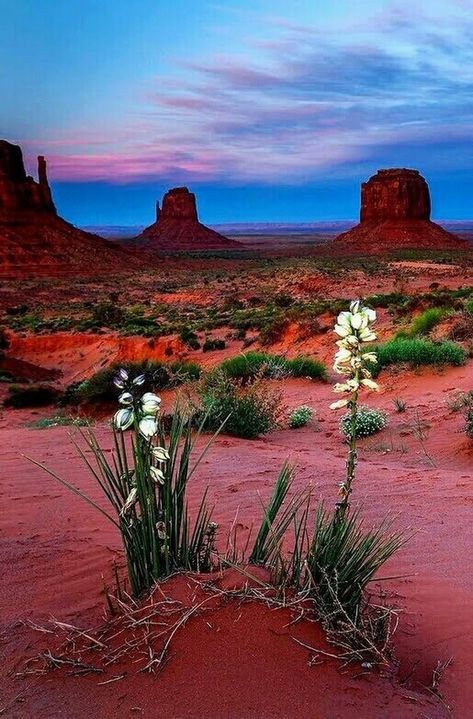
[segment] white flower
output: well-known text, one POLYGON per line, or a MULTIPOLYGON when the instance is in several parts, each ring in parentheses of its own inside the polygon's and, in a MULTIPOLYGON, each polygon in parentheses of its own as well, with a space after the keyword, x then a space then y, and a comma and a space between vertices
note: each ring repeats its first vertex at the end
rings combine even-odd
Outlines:
POLYGON ((356 301, 352 301, 350 304, 350 312, 354 314, 358 313, 360 306, 360 301, 358 300, 356 301))
POLYGON ((158 446, 152 448, 151 452, 153 457, 160 462, 164 462, 166 461, 170 458, 168 450, 162 447, 158 446))
POLYGON ((377 337, 375 333, 369 328, 365 328, 360 330, 359 337, 363 342, 369 342, 374 341, 377 337))
POLYGON ((352 316, 351 323, 352 328, 357 330, 361 328, 363 323, 364 318, 362 314, 361 313, 357 313, 352 316))
POLYGON ((151 466, 150 469, 151 478, 157 483, 162 484, 164 484, 165 478, 164 474, 163 474, 162 470, 159 469, 155 467, 151 466))
POLYGON ((133 402, 133 397, 131 393, 129 392, 124 392, 119 396, 118 400, 120 404, 127 405, 131 405, 133 402))
POLYGON ((133 424, 134 418, 134 414, 132 408, 124 408, 119 410, 118 410, 114 416, 113 423, 116 429, 123 431, 127 429, 133 424))
POLYGON ((132 381, 132 384, 136 386, 139 386, 143 384, 144 383, 146 378, 144 374, 141 374, 132 381))
POLYGON ((379 389, 379 385, 371 379, 366 378, 361 380, 360 384, 372 390, 376 391, 379 389))
POLYGON ((335 324, 334 330, 336 334, 343 338, 350 334, 351 334, 351 328, 352 327, 339 324, 335 324))
POLYGON ((128 373, 125 369, 121 368, 120 368, 118 372, 118 374, 120 377, 122 379, 126 381, 127 381, 129 377, 128 373))
POLYGON ((146 439, 150 439, 156 434, 158 430, 158 426, 156 420, 154 416, 145 416, 140 420, 139 425, 139 429, 141 433, 146 439))
POLYGON ((343 399, 335 402, 330 405, 330 409, 336 410, 344 407, 348 405, 348 401, 347 399, 343 399))
POLYGON ((143 395, 141 399, 142 405, 142 410, 145 415, 154 415, 158 412, 160 407, 161 401, 160 397, 153 393, 149 392, 143 395))
POLYGON ((364 360, 375 364, 378 361, 376 353, 372 352, 365 352, 367 353, 363 353, 363 356, 364 360))

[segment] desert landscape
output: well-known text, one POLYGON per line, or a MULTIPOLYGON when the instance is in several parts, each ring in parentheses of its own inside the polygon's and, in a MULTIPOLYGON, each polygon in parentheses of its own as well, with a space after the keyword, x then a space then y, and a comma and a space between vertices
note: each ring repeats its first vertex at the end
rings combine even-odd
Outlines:
MULTIPOLYGON (((307 105, 300 127, 294 109, 298 64, 272 76, 221 57, 197 69, 212 87, 160 89, 175 154, 158 143, 156 164, 101 146, 106 140, 66 141, 36 130, 35 140, 12 127, 0 142, 0 555, 3 568, 0 597, 0 715, 14 719, 145 717, 244 719, 320 717, 324 719, 466 719, 471 716, 473 656, 472 504, 473 420, 473 226, 468 182, 460 183, 447 161, 421 149, 444 140, 400 136, 388 153, 375 131, 386 96, 376 80, 392 66, 361 42, 357 23, 352 27, 364 70, 359 83, 376 87, 372 148, 364 135, 357 148, 363 161, 347 153, 345 180, 329 131, 322 166, 328 194, 351 213, 318 205, 319 182, 309 178, 307 157, 316 167, 320 155, 306 139, 307 105), (292 85, 276 132, 292 122, 302 145, 291 156, 288 137, 273 136, 268 102, 290 77, 292 85), (251 142, 244 131, 235 158, 218 144, 240 117, 255 122, 251 142), (192 138, 202 137, 207 156, 185 146, 186 121, 192 138), (191 114, 215 121, 198 137, 191 114), (265 97, 260 106, 247 101, 256 88, 265 97), (274 158, 260 148, 261 136, 269 141, 274 158), (226 164, 239 182, 227 182, 226 164)), ((257 31, 264 48, 297 59, 301 39, 312 47, 314 25, 308 33, 295 24, 312 11, 301 4, 301 18, 277 16, 257 31)), ((372 15, 370 27, 400 33, 408 47, 423 49, 424 37, 411 38, 408 20, 435 19, 386 4, 386 16, 372 15)), ((391 90, 406 111, 405 126, 416 128, 428 105, 413 108, 408 88, 421 81, 406 74, 405 85, 391 90)), ((438 16, 457 33, 468 15, 468 2, 438 16)), ((338 107, 320 79, 318 113, 338 107)), ((337 11, 327 9, 317 23, 341 26, 337 11)), ((162 25, 187 28, 176 8, 162 25)), ((345 49, 328 41, 324 52, 341 58, 345 49)), ((344 68, 338 64, 328 86, 342 82, 344 68)), ((326 115, 318 119, 320 132, 334 126, 326 115)), ((350 108, 366 107, 356 92, 350 108)), ((227 19, 233 29, 240 21, 236 13, 227 19)), ((462 179, 470 172, 461 156, 462 179)))

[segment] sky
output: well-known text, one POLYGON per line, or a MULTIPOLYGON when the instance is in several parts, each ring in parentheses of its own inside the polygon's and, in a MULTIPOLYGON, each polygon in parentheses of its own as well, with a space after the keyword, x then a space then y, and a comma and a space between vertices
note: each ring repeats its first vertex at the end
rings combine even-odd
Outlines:
POLYGON ((23 146, 28 172, 35 173, 35 155, 46 155, 56 204, 61 215, 79 225, 150 224, 154 219, 154 203, 172 186, 186 185, 197 194, 200 219, 209 223, 261 221, 312 221, 358 217, 360 183, 382 167, 418 168, 430 184, 434 218, 471 220, 473 187, 473 0, 109 0, 0 0, 3 31, 0 49, 0 136, 23 146))

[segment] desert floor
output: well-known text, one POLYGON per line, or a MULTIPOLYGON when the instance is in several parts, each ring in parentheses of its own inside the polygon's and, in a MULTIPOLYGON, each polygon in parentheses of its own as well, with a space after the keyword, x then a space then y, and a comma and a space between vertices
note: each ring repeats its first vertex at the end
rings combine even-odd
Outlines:
MULTIPOLYGON (((473 359, 460 367, 385 370, 380 376, 381 394, 368 396, 365 403, 388 411, 388 428, 361 443, 354 503, 362 506, 368 525, 391 515, 395 528, 412 528, 413 536, 385 568, 383 581, 374 583, 373 592, 382 590, 388 602, 400 610, 398 628, 393 640, 398 666, 396 672, 370 671, 318 654, 293 640, 333 653, 315 621, 294 622, 290 609, 271 609, 260 603, 217 597, 175 633, 168 662, 159 674, 136 673, 136 665, 126 660, 100 675, 73 676, 68 668, 29 674, 27 660, 48 648, 49 635, 37 630, 52 618, 90 630, 104 621, 103 585, 113 583, 112 561, 122 563, 119 537, 105 519, 23 456, 39 460, 102 504, 103 499, 70 443, 70 427, 32 428, 30 422, 54 414, 55 408, 3 409, 0 418, 0 518, 2 675, 0 681, 0 712, 7 717, 204 717, 240 719, 279 717, 438 718, 471 716, 473 659, 472 482, 473 443, 464 435, 462 413, 450 411, 453 396, 473 388, 473 359), (405 400, 406 412, 396 413, 393 399, 405 400), (446 664, 438 688, 435 675, 446 664)), ((63 387, 115 361, 148 358, 190 358, 210 366, 245 349, 245 340, 234 338, 228 316, 206 334, 227 337, 226 349, 204 353, 186 348, 175 333, 159 337, 127 336, 113 328, 77 329, 87 310, 83 302, 98 303, 118 288, 124 305, 148 299, 180 316, 190 308, 227 304, 231 294, 242 300, 276 291, 307 302, 312 298, 340 299, 395 292, 411 296, 438 289, 473 288, 473 263, 463 256, 455 263, 450 258, 402 259, 383 264, 348 263, 344 268, 311 265, 311 259, 246 264, 244 260, 215 260, 211 271, 198 272, 198 260, 168 262, 163 276, 88 279, 76 284, 59 280, 3 283, 0 304, 12 335, 6 362, 63 387), (28 302, 38 324, 33 329, 10 322, 9 307, 28 302), (66 330, 43 322, 67 315, 75 320, 66 330)), ((311 484, 314 498, 334 502, 347 454, 338 429, 339 416, 328 408, 333 398, 331 383, 290 378, 270 385, 281 390, 287 408, 306 403, 315 409, 315 420, 300 430, 281 429, 251 442, 223 435, 217 438, 190 486, 191 508, 208 484, 223 545, 237 513, 241 536, 261 520, 261 499, 268 498, 279 469, 287 457, 298 466, 295 490, 311 484)), ((294 315, 266 350, 294 356, 301 352, 318 358, 330 368, 334 345, 330 328, 334 318, 329 309, 321 313, 316 330, 300 332, 294 315)), ((202 590, 192 576, 173 578, 162 586, 163 593, 186 604, 200 600, 202 590)), ((407 319, 379 309, 380 338, 390 337, 407 319)), ((106 446, 112 442, 106 420, 109 408, 94 409, 95 431, 106 446)), ((214 578, 217 587, 229 589, 242 583, 242 577, 230 569, 214 578)), ((163 392, 164 406, 171 406, 173 393, 163 392)), ((448 332, 450 319, 436 333, 448 332)), ((256 332, 251 348, 260 347, 256 332)))

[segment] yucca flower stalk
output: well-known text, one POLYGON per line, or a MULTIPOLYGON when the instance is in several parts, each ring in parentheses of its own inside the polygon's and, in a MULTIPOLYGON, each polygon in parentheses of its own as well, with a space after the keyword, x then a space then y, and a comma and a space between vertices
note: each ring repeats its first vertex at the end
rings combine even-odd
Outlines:
POLYGON ((356 428, 359 394, 362 389, 375 390, 379 389, 378 383, 374 382, 368 367, 377 361, 375 353, 363 352, 363 344, 374 341, 377 337, 372 327, 376 319, 376 311, 362 305, 361 301, 352 301, 348 311, 341 312, 338 317, 334 329, 339 338, 336 343, 339 349, 336 353, 333 367, 336 372, 344 377, 344 381, 335 384, 334 391, 346 395, 343 399, 339 400, 331 405, 332 409, 348 407, 350 417, 348 434, 349 448, 346 466, 346 476, 340 485, 339 491, 341 498, 337 505, 337 514, 339 518, 343 518, 349 506, 349 500, 355 475, 357 462, 357 438, 356 428))

